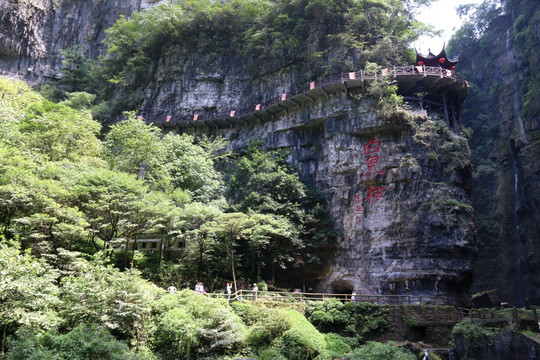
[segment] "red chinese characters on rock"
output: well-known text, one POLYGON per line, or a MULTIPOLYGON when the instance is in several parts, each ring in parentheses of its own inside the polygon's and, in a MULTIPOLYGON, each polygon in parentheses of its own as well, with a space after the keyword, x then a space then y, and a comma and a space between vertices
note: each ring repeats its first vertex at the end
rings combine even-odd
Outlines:
MULTIPOLYGON (((361 177, 364 178, 369 176, 369 179, 373 179, 373 173, 381 174, 385 173, 376 169, 375 168, 379 161, 379 154, 382 140, 377 140, 374 136, 368 143, 363 145, 364 155, 367 156, 366 163, 368 166, 368 171, 361 177)), ((370 205, 377 202, 383 197, 383 193, 386 187, 382 186, 376 186, 374 185, 369 187, 366 191, 366 196, 364 200, 369 202, 370 205)))
MULTIPOLYGON (((368 166, 368 171, 361 177, 363 178, 369 175, 369 179, 373 179, 373 172, 380 174, 384 173, 375 169, 376 164, 379 162, 379 155, 372 155, 367 158, 366 162, 368 166)), ((373 154, 379 153, 380 150, 381 140, 376 140, 373 137, 367 144, 363 145, 364 151, 364 155, 367 156, 373 154)))
MULTIPOLYGON (((363 217, 363 208, 362 203, 368 202, 370 206, 381 200, 384 196, 384 191, 386 190, 386 186, 370 185, 365 192, 365 197, 357 193, 354 198, 354 221, 355 225, 361 224, 363 217)), ((368 167, 368 171, 363 174, 362 178, 366 178, 373 180, 374 174, 383 174, 385 171, 379 171, 376 167, 380 159, 379 154, 382 142, 374 137, 363 145, 363 153, 366 158, 366 163, 368 167)))
POLYGON ((372 186, 367 189, 367 194, 365 198, 370 204, 371 205, 372 201, 372 199, 374 203, 380 200, 383 196, 383 192, 386 188, 387 187, 382 187, 372 186))

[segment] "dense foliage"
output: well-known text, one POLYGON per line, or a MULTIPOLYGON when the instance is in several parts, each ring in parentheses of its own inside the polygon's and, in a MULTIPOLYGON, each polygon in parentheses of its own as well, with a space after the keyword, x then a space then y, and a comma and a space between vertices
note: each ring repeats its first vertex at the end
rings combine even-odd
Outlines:
MULTIPOLYGON (((226 143, 222 140, 196 139, 187 135, 162 134, 158 129, 127 113, 126 120, 113 125, 101 141, 98 137, 101 128, 86 109, 86 93, 76 93, 63 103, 54 103, 38 95, 22 83, 0 79, 0 195, 0 270, 2 277, 0 289, 0 321, 2 345, 8 336, 25 336, 25 344, 36 349, 35 357, 48 357, 55 352, 62 353, 63 344, 81 341, 92 331, 115 356, 124 356, 127 349, 109 336, 125 341, 136 348, 159 347, 180 337, 178 348, 163 352, 165 357, 233 354, 244 350, 244 324, 212 302, 207 303, 185 291, 171 304, 166 296, 156 302, 156 296, 164 291, 143 281, 137 267, 149 278, 165 288, 172 281, 179 286, 190 286, 195 280, 204 281, 209 291, 231 279, 257 281, 272 274, 274 268, 302 267, 303 262, 315 261, 317 247, 331 241, 333 232, 330 219, 322 203, 277 153, 266 152, 255 144, 246 156, 232 161, 222 150, 226 143), (277 198, 268 202, 282 207, 264 207, 262 202, 243 203, 233 195, 241 187, 253 193, 258 185, 277 198), (214 168, 217 161, 228 161, 234 179, 228 192, 232 206, 227 205, 223 175, 214 168), (136 251, 141 235, 153 233, 163 245, 155 252, 136 251), (195 324, 199 318, 204 318, 191 335, 185 324, 195 324), (172 258, 171 249, 181 243, 185 248, 172 258), (246 170, 253 179, 241 179, 246 170), (258 168, 253 166, 261 161, 266 165, 258 168), (230 340, 223 338, 229 330, 230 340), (151 325, 158 315, 157 326, 151 325)), ((90 356, 81 348, 81 355, 66 353, 65 357, 90 356)), ((16 357, 23 345, 14 346, 12 354, 16 357)), ((299 280, 275 277, 276 282, 299 280)), ((301 341, 291 334, 290 342, 301 341)))
POLYGON ((478 323, 476 323, 466 320, 454 325, 452 332, 454 336, 461 336, 466 343, 466 347, 469 349, 476 349, 492 339, 499 331, 495 328, 490 328, 478 323))
POLYGON ((389 324, 387 316, 389 310, 376 304, 364 303, 357 304, 349 303, 343 303, 335 299, 328 299, 320 302, 311 302, 309 303, 305 314, 309 321, 325 332, 333 332, 351 338, 357 338, 356 341, 363 341, 366 335, 380 332, 388 328, 389 324))

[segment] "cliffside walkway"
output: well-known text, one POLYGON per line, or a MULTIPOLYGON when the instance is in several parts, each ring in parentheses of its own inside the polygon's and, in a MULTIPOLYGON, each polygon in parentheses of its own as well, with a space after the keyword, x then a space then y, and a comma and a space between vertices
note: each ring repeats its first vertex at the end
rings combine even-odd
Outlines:
POLYGON ((398 86, 398 93, 408 101, 416 101, 443 108, 447 124, 457 130, 458 108, 468 94, 468 83, 454 71, 444 69, 440 67, 410 66, 396 66, 376 72, 368 73, 362 70, 354 72, 338 74, 320 78, 292 91, 282 94, 263 103, 251 105, 245 108, 187 114, 175 114, 174 110, 154 109, 143 111, 142 115, 147 121, 169 129, 175 128, 180 131, 190 128, 204 127, 221 129, 239 127, 274 120, 285 114, 308 107, 322 98, 328 98, 333 94, 341 93, 349 91, 365 91, 369 82, 382 77, 392 77, 398 86), (417 97, 422 91, 426 91, 429 95, 424 97, 417 97))

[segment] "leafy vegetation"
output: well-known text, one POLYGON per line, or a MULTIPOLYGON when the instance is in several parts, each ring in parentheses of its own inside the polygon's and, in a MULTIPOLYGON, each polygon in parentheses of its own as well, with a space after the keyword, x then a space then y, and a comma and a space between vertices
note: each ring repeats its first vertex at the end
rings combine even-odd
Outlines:
POLYGON ((322 331, 335 333, 349 337, 357 337, 360 341, 369 334, 375 333, 385 330, 389 325, 388 316, 388 309, 377 304, 365 303, 356 304, 350 303, 343 303, 335 299, 328 299, 318 302, 309 302, 306 311, 306 316, 309 321, 322 331))
POLYGON ((413 360, 417 358, 409 351, 396 346, 392 342, 387 343, 367 342, 367 344, 357 349, 353 352, 345 356, 344 359, 349 360, 393 360, 413 360))
POLYGON ((472 322, 468 320, 464 320, 454 326, 452 332, 454 336, 458 335, 463 336, 467 343, 467 347, 473 349, 480 347, 485 341, 488 341, 494 337, 498 332, 497 330, 485 326, 481 324, 472 322))
POLYGON ((247 342, 247 328, 227 303, 197 296, 189 290, 161 297, 165 291, 141 279, 143 275, 165 288, 172 282, 187 287, 197 280, 204 281, 210 291, 233 279, 258 281, 270 275, 276 282, 299 281, 273 275, 275 266, 285 269, 317 260, 317 248, 332 241, 332 225, 321 199, 299 180, 298 175, 286 164, 284 156, 269 152, 254 144, 248 154, 233 161, 222 151, 226 143, 221 139, 196 139, 187 135, 165 135, 132 114, 126 114, 126 120, 111 126, 109 132, 100 140, 100 126, 85 108, 93 97, 76 93, 63 103, 55 103, 38 95, 24 84, 0 78, 0 134, 0 273, 3 280, 0 285, 0 330, 3 353, 7 339, 12 338, 10 356, 18 359, 28 346, 34 353, 25 353, 28 358, 49 358, 56 353, 62 358, 94 357, 109 358, 152 358, 154 352, 165 358, 230 356, 248 351, 251 346, 269 348, 285 353, 291 349, 309 357, 326 353, 324 337, 303 318, 280 310, 288 325, 272 347, 273 337, 250 332, 253 343, 247 342), (156 234, 160 246, 154 251, 137 251, 145 234, 156 234), (68 351, 65 344, 88 343, 86 335, 102 340, 103 346, 81 346, 78 353, 68 351), (259 185, 270 195, 261 202, 254 196, 237 196, 241 188, 253 195, 259 185), (229 174, 218 172, 215 165, 219 162, 228 162, 229 174), (226 193, 224 176, 236 178, 226 193), (170 249, 180 243, 185 247, 173 257, 170 249))

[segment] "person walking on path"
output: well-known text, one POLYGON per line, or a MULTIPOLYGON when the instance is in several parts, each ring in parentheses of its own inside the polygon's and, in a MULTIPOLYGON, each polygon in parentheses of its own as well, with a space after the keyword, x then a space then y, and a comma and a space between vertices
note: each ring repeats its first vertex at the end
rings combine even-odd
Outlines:
POLYGON ((226 284, 226 289, 228 296, 228 300, 230 300, 232 288, 232 285, 229 283, 226 284))
POLYGON ((254 283, 253 286, 253 300, 256 301, 257 299, 258 287, 256 283, 254 283))

